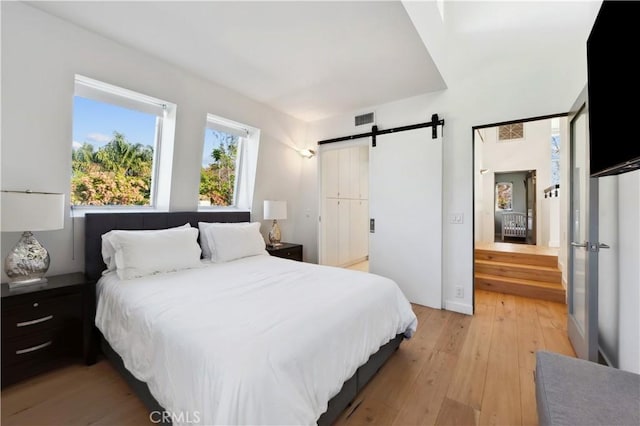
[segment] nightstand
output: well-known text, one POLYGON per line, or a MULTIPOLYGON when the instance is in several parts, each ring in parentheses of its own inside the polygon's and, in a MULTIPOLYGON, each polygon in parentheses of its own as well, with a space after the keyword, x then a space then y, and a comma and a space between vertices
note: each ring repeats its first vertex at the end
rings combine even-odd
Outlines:
POLYGON ((266 249, 272 257, 273 256, 299 261, 303 261, 303 247, 301 244, 283 243, 279 246, 274 247, 267 245, 266 249))
POLYGON ((33 375, 43 372, 71 359, 83 359, 87 365, 95 363, 95 352, 92 348, 94 344, 92 337, 95 308, 95 283, 87 280, 82 272, 47 277, 48 284, 9 289, 7 282, 1 284, 1 339, 2 369, 1 386, 3 387, 33 375))

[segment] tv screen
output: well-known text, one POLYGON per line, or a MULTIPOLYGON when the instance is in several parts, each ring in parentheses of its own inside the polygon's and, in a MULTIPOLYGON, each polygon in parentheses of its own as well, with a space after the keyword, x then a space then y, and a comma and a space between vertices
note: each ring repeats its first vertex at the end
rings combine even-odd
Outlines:
POLYGON ((603 1, 587 42, 589 135, 590 143, 590 172, 592 177, 614 175, 640 169, 640 140, 634 126, 640 119, 640 113, 636 112, 640 98, 640 73, 636 64, 640 47, 640 26, 638 22, 640 15, 640 2, 632 1, 603 1))

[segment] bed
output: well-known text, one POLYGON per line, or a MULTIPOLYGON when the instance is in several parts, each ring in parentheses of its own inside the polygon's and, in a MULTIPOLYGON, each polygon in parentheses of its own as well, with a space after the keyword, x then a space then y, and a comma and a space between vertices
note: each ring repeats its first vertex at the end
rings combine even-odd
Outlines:
POLYGON ((527 238, 527 218, 525 213, 517 212, 504 212, 502 215, 502 231, 501 235, 503 240, 507 237, 523 238, 527 238))
POLYGON ((96 335, 102 351, 124 377, 152 413, 170 413, 153 419, 175 424, 332 424, 363 387, 406 338, 416 330, 417 322, 409 303, 393 281, 371 274, 271 257, 266 253, 214 264, 204 261, 200 267, 136 278, 125 282, 113 272, 102 274, 106 267, 101 253, 101 236, 114 229, 135 230, 169 229, 189 223, 194 228, 201 222, 249 222, 249 214, 242 212, 176 212, 172 213, 123 213, 87 214, 85 218, 85 265, 87 277, 97 280, 96 335))

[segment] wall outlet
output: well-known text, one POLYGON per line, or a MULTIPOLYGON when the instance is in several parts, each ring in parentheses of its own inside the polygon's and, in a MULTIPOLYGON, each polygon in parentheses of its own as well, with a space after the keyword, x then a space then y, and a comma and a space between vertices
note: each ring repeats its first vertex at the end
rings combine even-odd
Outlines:
POLYGON ((464 298, 464 290, 462 286, 456 286, 455 289, 455 294, 456 298, 464 298))

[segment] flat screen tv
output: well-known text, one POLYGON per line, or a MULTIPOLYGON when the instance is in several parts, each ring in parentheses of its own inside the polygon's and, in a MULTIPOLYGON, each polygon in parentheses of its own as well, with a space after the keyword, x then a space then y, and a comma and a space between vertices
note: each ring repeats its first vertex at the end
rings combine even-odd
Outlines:
POLYGON ((612 1, 604 0, 602 4, 587 41, 588 85, 587 83, 590 150, 590 172, 592 177, 615 175, 640 169, 640 133, 635 127, 640 121, 640 72, 637 64, 640 50, 640 1, 612 1))

